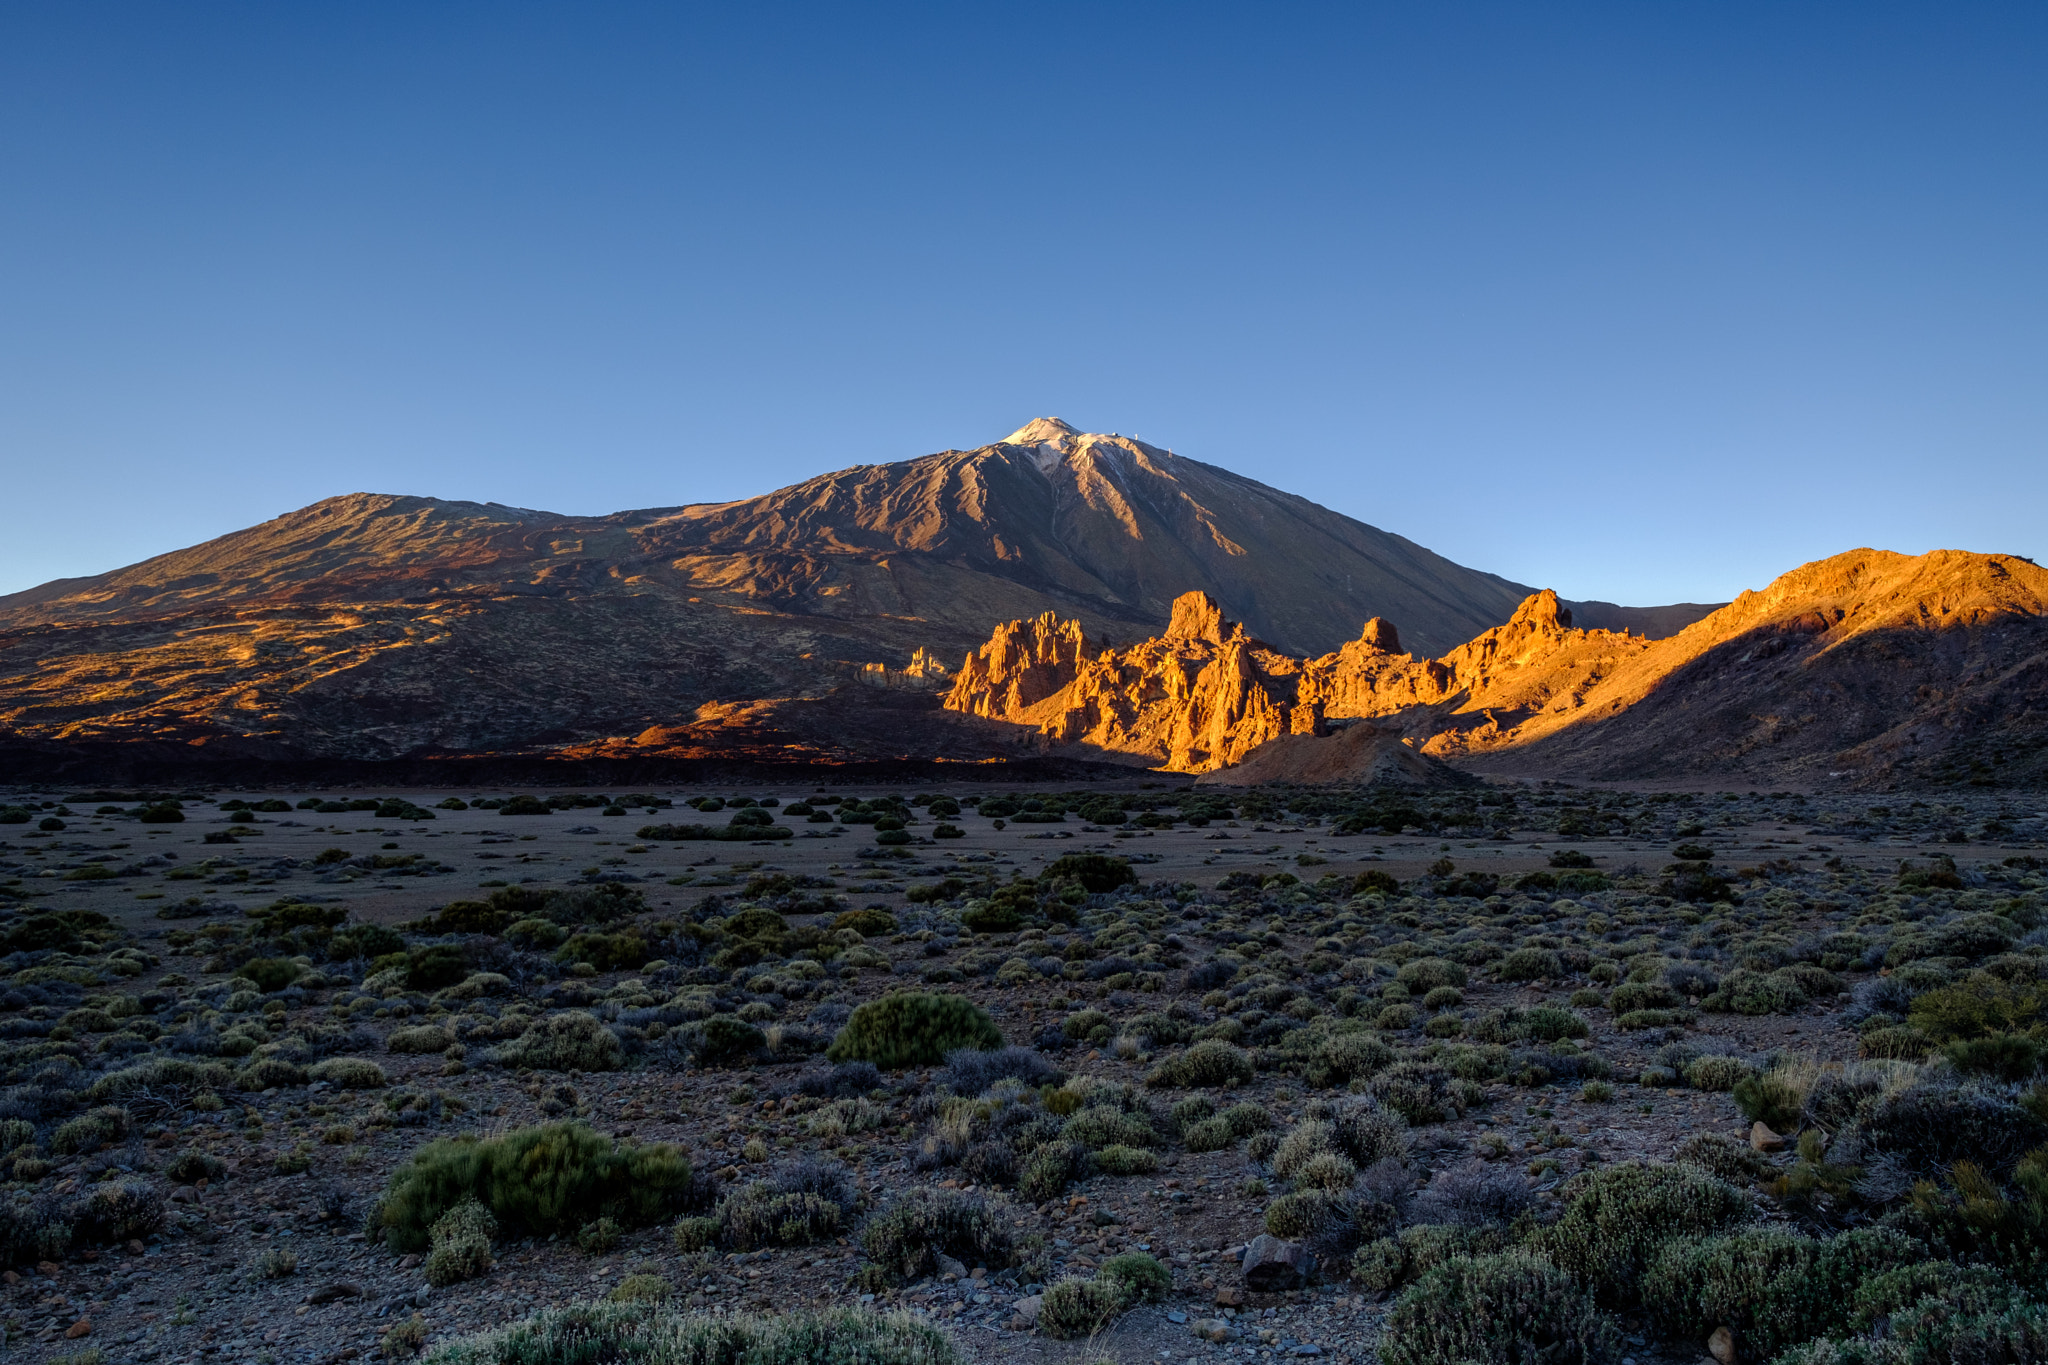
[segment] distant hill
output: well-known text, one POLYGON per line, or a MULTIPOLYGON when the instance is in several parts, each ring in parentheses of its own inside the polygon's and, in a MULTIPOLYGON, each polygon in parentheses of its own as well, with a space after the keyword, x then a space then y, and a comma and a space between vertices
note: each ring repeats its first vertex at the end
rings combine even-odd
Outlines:
MULTIPOLYGON (((619 743, 647 733, 646 747, 714 753, 727 736, 753 751, 843 756, 976 748, 963 731, 903 719, 937 711, 934 689, 997 620, 1054 612, 1080 621, 1096 640, 1140 639, 1159 630, 1180 591, 1202 589, 1278 648, 1332 650, 1368 615, 1396 617, 1419 647, 1442 649, 1504 620, 1529 590, 1297 497, 1126 437, 1084 433, 1046 417, 989 446, 833 472, 754 499, 578 517, 484 503, 377 494, 338 496, 251 528, 102 575, 57 581, 0 599, 0 732, 39 743, 164 746, 169 755, 363 759, 619 743), (887 706, 861 706, 866 682, 894 686, 887 706)), ((1672 627, 1693 608, 1664 608, 1640 623, 1672 627)))

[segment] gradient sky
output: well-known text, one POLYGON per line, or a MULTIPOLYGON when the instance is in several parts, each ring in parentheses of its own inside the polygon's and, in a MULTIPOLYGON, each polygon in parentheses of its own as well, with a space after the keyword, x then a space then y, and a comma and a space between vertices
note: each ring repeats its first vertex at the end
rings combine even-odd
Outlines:
POLYGON ((440 3, 65 4, 0 4, 0 592, 135 561, 349 490, 404 492, 588 513, 745 496, 835 468, 987 443, 1041 413, 1136 436, 1299 493, 1472 565, 1573 596, 1636 603, 1724 599, 1803 561, 1865 544, 1913 552, 1944 546, 2048 557, 2048 5, 2028 4, 747 5, 440 3))

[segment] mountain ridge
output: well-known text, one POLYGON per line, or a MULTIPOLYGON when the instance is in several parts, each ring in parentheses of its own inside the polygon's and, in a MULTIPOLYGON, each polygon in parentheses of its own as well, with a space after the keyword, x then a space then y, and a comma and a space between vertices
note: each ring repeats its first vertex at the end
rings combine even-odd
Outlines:
MULTIPOLYGON (((816 703, 870 683, 930 695, 945 671, 916 661, 958 659, 986 637, 990 622, 1059 611, 1102 639, 1140 638, 1156 630, 1181 590, 1200 587, 1289 648, 1335 647, 1363 614, 1402 615, 1418 643, 1449 645, 1505 618, 1526 590, 1297 496, 1125 436, 1088 433, 1046 417, 986 446, 834 471, 752 498, 579 516, 484 502, 366 493, 337 495, 250 527, 98 575, 59 580, 0 598, 0 731, 28 741, 150 743, 367 762, 421 753, 484 753, 606 743, 666 728, 698 753, 715 748, 720 725, 828 738, 858 707, 816 703), (704 707, 746 704, 721 721, 704 707)), ((883 758, 928 741, 867 733, 883 758)), ((967 743, 944 721, 932 733, 967 743)))

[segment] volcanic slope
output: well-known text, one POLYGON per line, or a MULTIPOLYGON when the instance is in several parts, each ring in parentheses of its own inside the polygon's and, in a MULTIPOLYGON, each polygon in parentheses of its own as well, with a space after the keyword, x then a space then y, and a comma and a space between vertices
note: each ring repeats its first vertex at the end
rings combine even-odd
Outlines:
POLYGON ((1046 417, 987 447, 841 471, 744 501, 579 517, 488 504, 369 494, 333 498, 246 530, 96 577, 58 581, 0 599, 0 726, 20 741, 171 744, 179 754, 376 759, 412 754, 490 752, 650 734, 650 748, 713 751, 743 702, 747 731, 768 747, 842 755, 975 746, 957 727, 908 724, 905 710, 934 712, 943 668, 985 638, 989 621, 1058 611, 1100 639, 1141 638, 1156 630, 1174 592, 1198 587, 1285 649, 1333 649, 1364 615, 1398 616, 1421 645, 1438 649, 1504 620, 1527 589, 1257 482, 1122 436, 1088 434, 1046 417), (815 701, 867 681, 894 685, 890 707, 772 705, 815 701))
POLYGON ((1572 612, 1548 591, 1526 598, 1509 621, 1434 660, 1404 652, 1395 627, 1377 618, 1335 653, 1300 659, 1254 638, 1202 593, 1181 598, 1165 636, 1123 649, 1096 650, 1077 624, 1048 617, 1008 623, 966 661, 946 701, 949 709, 1013 726, 1020 740, 1042 750, 1086 751, 1186 772, 1221 774, 1242 763, 1262 780, 1327 780, 1352 750, 1384 768, 1389 734, 1426 754, 1492 770, 1618 779, 1706 775, 2035 784, 2048 777, 2048 571, 2020 558, 1941 551, 1917 557, 1862 549, 1803 566, 1663 640, 1574 626, 1572 612), (1371 721, 1375 742, 1312 740, 1347 720, 1371 721))

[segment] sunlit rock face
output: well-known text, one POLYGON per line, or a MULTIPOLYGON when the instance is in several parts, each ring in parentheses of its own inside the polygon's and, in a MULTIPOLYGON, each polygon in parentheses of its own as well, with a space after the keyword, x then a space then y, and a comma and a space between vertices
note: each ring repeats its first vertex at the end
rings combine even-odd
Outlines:
POLYGON ((1260 780, 1331 781, 1399 768, 1408 761, 1387 746, 1505 772, 1552 772, 1616 778, 1733 772, 1857 781, 2038 779, 2048 756, 2048 572, 2022 558, 1944 551, 1913 557, 1861 549, 1801 567, 1664 639, 1573 625, 1573 612, 1548 589, 1528 596, 1504 623, 1433 659, 1402 652, 1399 631, 1377 617, 1340 648, 1312 658, 1286 653, 1251 636, 1202 591, 1178 598, 1162 636, 1121 648, 1091 648, 1078 623, 1048 617, 1003 626, 965 661, 945 702, 948 709, 1008 724, 1041 748, 1071 748, 1145 761, 1176 772, 1215 773, 1242 764, 1260 780), (1061 642, 1057 649, 1023 647, 1023 640, 1061 642), (1343 739, 1309 743, 1335 729, 1343 739))

